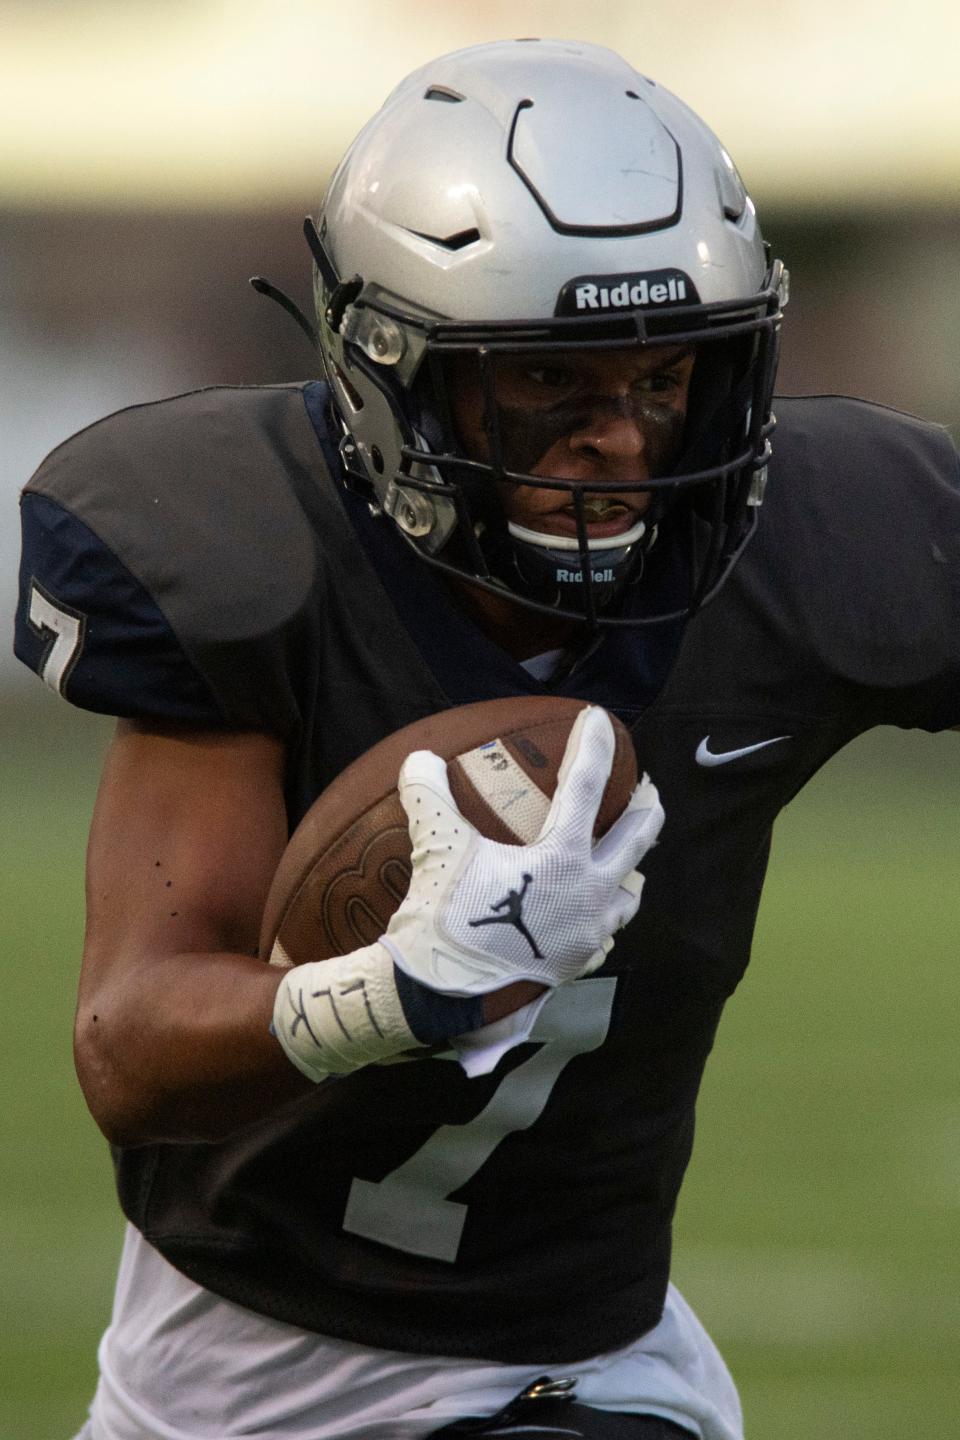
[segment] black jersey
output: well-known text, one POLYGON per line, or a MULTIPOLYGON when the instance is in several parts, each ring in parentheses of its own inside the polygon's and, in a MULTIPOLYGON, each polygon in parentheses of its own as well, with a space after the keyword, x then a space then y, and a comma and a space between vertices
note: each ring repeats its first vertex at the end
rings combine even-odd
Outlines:
MULTIPOLYGON (((692 1142, 695 1096, 723 1005, 746 966, 774 818, 808 777, 854 735, 879 722, 938 728, 960 721, 960 507, 956 455, 942 430, 862 402, 825 398, 781 401, 769 491, 756 537, 722 593, 683 632, 610 634, 559 687, 601 701, 630 724, 640 764, 658 785, 667 816, 659 845, 646 859, 644 903, 599 973, 553 992, 528 1043, 509 1053, 490 1075, 468 1080, 452 1056, 363 1071, 325 1084, 281 1113, 215 1145, 153 1145, 115 1153, 123 1209, 172 1264, 203 1285, 254 1310, 327 1334, 382 1347, 552 1364, 623 1344, 658 1322, 668 1279, 671 1218, 692 1142)), ((56 450, 27 488, 18 653, 71 701, 120 714, 270 730, 287 741, 290 823, 346 763, 399 725, 451 704, 545 688, 475 629, 393 531, 332 478, 336 458, 323 428, 323 386, 207 391, 116 415, 56 450)))

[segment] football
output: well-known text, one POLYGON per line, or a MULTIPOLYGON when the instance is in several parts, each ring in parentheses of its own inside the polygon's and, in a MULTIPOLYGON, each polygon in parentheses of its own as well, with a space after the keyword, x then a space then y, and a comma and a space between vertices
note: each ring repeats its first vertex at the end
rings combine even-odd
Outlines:
MULTIPOLYGON (((533 696, 487 701, 443 711, 412 724, 384 739, 352 763, 315 801, 292 836, 278 866, 265 907, 258 953, 278 965, 292 965, 343 955, 379 939, 409 884, 411 847, 406 818, 397 791, 400 767, 409 753, 428 748, 447 761, 450 789, 461 812, 486 838, 523 845, 535 839, 547 814, 570 729, 587 702, 563 697, 533 696)), ((625 727, 612 715, 616 743, 612 770, 600 808, 594 833, 602 835, 625 808, 637 781, 635 752, 625 727)))

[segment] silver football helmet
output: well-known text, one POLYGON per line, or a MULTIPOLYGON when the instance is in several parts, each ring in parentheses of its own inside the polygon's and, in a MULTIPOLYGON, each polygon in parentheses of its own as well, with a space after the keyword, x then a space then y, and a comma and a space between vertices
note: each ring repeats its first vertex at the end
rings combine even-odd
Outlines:
POLYGON ((341 452, 350 478, 427 563, 537 609, 602 625, 646 624, 690 614, 718 590, 750 537, 762 497, 773 422, 770 406, 787 272, 770 256, 737 169, 715 136, 682 102, 605 48, 567 41, 514 41, 480 45, 433 61, 404 80, 357 137, 333 176, 316 221, 305 226, 314 257, 319 342, 342 432, 341 452), (503 409, 499 368, 522 361, 542 367, 575 353, 664 349, 692 349, 695 359, 685 419, 648 479, 618 487, 652 494, 638 523, 614 534, 587 522, 599 488, 545 474, 541 456, 577 415, 568 407, 535 424, 503 409), (658 533, 661 545, 688 542, 685 594, 658 610, 623 601, 658 533), (507 485, 546 487, 570 493, 568 534, 548 534, 509 519, 502 497, 507 485), (483 445, 465 443, 451 398, 451 375, 470 375, 482 417, 483 445))

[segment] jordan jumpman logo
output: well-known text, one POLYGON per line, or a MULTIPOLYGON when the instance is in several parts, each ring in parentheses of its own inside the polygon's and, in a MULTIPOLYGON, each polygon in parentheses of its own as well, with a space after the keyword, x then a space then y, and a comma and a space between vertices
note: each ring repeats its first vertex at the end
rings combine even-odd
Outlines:
POLYGON ((544 958, 537 945, 523 921, 522 914, 523 900, 532 878, 531 873, 523 872, 523 885, 520 890, 510 889, 504 899, 491 905, 491 910, 502 913, 467 922, 472 927, 476 927, 501 923, 513 925, 527 942, 536 958, 544 958))

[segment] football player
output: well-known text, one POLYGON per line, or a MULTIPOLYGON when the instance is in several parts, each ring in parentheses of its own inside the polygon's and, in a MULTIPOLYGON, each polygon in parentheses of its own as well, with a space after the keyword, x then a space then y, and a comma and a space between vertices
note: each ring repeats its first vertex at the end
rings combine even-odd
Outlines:
MULTIPOLYGON (((202 391, 113 415, 57 449, 26 488, 18 654, 70 702, 121 717, 98 797, 89 850, 89 918, 77 1015, 76 1060, 90 1110, 112 1144, 128 1232, 87 1435, 94 1440, 316 1440, 470 1434, 741 1440, 740 1404, 721 1358, 669 1278, 671 1217, 692 1144, 695 1095, 722 1009, 746 966, 774 818, 810 775, 853 736, 878 723, 938 729, 960 721, 957 457, 941 429, 870 404, 835 397, 783 400, 770 407, 786 281, 727 151, 681 102, 608 51, 575 43, 520 41, 477 47, 429 64, 401 84, 352 145, 307 231, 314 262, 320 377, 302 384, 202 391), (302 974, 255 957, 261 908, 289 831, 319 791, 369 745, 414 719, 459 703, 552 691, 596 702, 575 728, 550 826, 518 855, 479 841, 464 864, 504 922, 479 926, 459 884, 441 891, 451 980, 441 987, 428 967, 434 924, 416 863, 409 893, 383 941, 323 965, 324 978, 373 1007, 346 1006, 339 1030, 302 974), (598 705, 629 724, 644 782, 608 849, 589 851, 590 818, 609 765, 609 728, 598 705), (430 1045, 413 1064, 372 1064, 430 1045)), ((441 765, 421 752, 403 770, 405 804, 429 791, 456 829, 441 765)))

